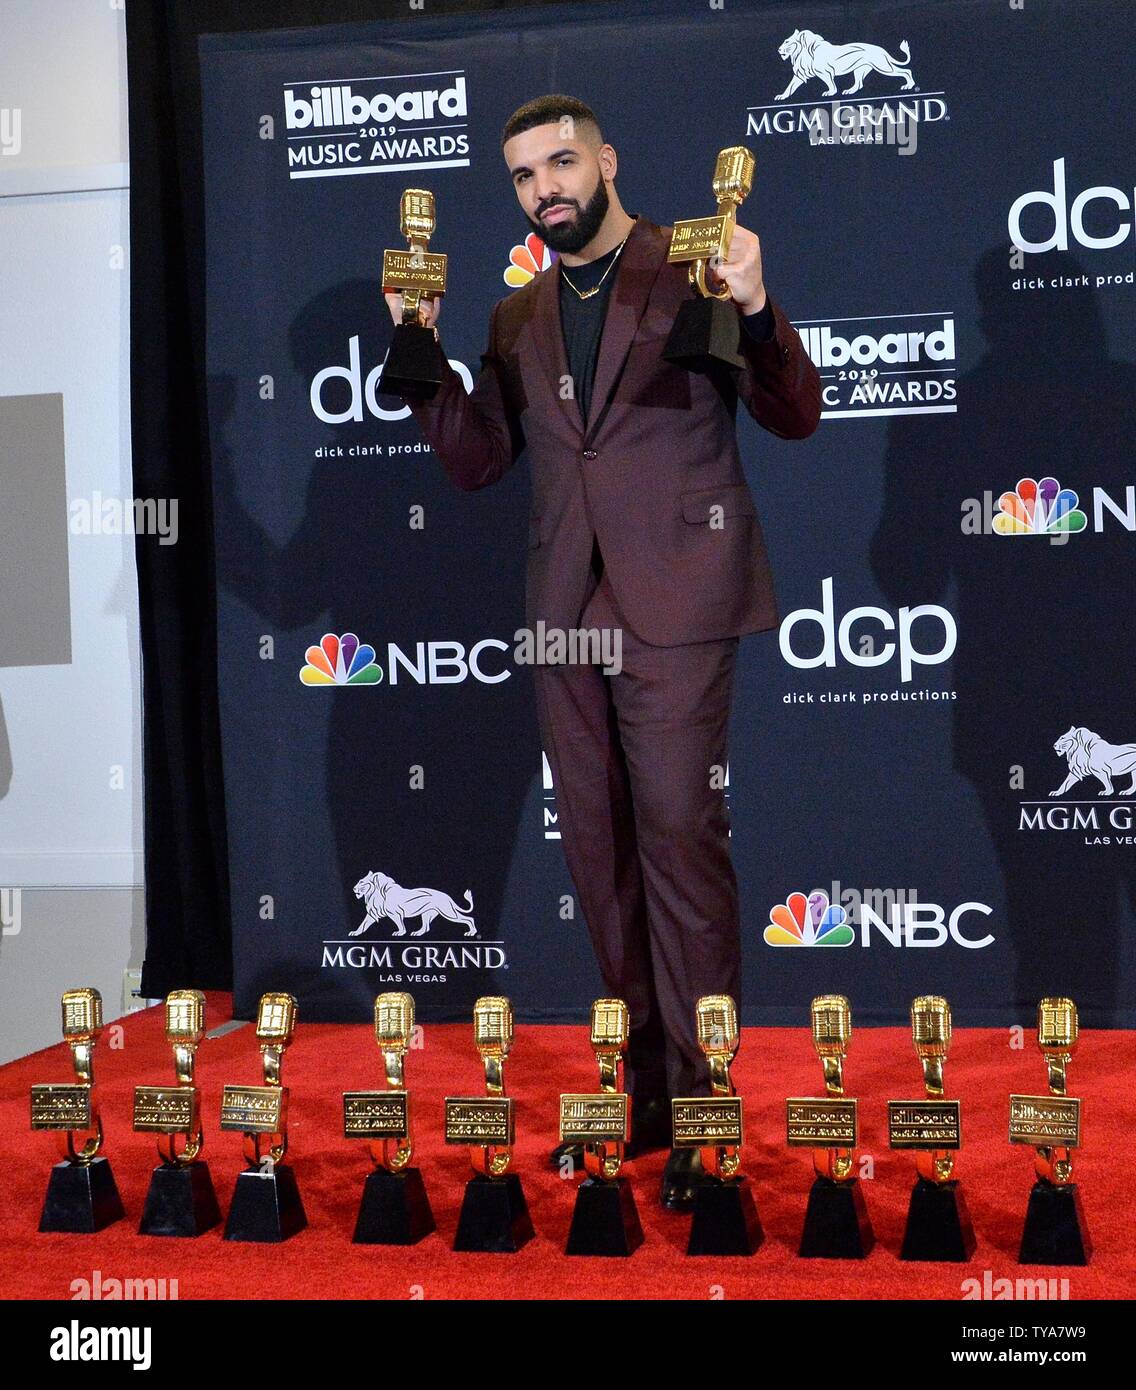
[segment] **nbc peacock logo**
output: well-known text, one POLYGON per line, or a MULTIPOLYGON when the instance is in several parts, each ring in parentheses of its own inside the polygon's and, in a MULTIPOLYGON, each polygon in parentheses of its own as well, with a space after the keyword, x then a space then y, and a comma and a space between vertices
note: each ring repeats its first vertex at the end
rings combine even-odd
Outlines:
POLYGON ((354 633, 339 635, 325 634, 318 645, 309 646, 306 653, 306 663, 299 674, 300 681, 307 686, 358 686, 379 684, 383 678, 382 670, 375 661, 376 651, 371 645, 360 642, 354 633))
POLYGON ((784 904, 779 904, 770 911, 770 925, 765 928, 764 939, 766 944, 777 947, 847 947, 855 941, 855 933, 847 922, 845 909, 839 905, 831 905, 827 893, 816 891, 807 896, 799 892, 790 893, 784 904))
POLYGON ((1061 487, 1055 478, 1047 477, 1040 480, 1025 478, 1019 480, 1014 491, 1003 493, 998 500, 998 513, 992 523, 995 534, 1012 536, 1073 534, 1085 530, 1087 523, 1086 513, 1078 507, 1079 498, 1075 491, 1061 487))
POLYGON ((509 253, 510 264, 503 273, 504 282, 512 289, 520 288, 529 283, 537 274, 551 266, 556 257, 556 253, 551 251, 537 234, 531 232, 521 244, 514 245, 509 253))

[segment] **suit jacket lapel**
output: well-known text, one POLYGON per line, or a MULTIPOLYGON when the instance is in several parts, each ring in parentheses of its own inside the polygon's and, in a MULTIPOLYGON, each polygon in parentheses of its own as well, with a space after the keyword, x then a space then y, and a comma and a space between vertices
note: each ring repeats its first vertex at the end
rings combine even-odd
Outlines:
MULTIPOLYGON (((595 435, 608 406, 657 275, 665 261, 667 238, 658 226, 640 214, 620 254, 601 337, 592 394, 588 439, 595 435)), ((569 373, 559 309, 559 262, 555 262, 536 280, 536 300, 533 323, 542 369, 549 377, 555 398, 561 400, 575 427, 583 434, 584 427, 577 398, 564 398, 561 388, 569 373)))

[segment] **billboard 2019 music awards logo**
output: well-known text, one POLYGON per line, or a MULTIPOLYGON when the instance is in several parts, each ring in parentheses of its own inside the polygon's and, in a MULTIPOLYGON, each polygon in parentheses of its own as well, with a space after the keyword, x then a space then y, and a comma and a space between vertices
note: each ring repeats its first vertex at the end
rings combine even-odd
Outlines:
POLYGON ((822 418, 829 419, 951 413, 956 413, 956 361, 954 317, 949 313, 905 313, 849 318, 794 321, 808 355, 817 368, 822 384, 822 418))
POLYGON ((467 124, 468 107, 464 71, 456 70, 439 73, 356 78, 348 82, 318 82, 286 85, 283 94, 289 179, 466 167, 470 164, 467 124))

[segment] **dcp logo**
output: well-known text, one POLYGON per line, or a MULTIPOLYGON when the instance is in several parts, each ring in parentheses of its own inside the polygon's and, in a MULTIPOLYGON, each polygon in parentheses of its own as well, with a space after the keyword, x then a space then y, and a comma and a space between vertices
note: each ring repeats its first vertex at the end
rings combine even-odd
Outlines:
POLYGON ((1068 251, 1070 230, 1077 243, 1090 250, 1110 249, 1125 241, 1133 232, 1133 220, 1117 217, 1115 230, 1104 236, 1094 236, 1085 229, 1085 210, 1091 202, 1101 201, 1113 204, 1120 213, 1130 211, 1132 204, 1126 192, 1110 186, 1093 186, 1076 195, 1070 207, 1067 196, 1065 158, 1053 160, 1053 191, 1037 190, 1021 195, 1011 206, 1008 217, 1008 228, 1012 244, 1023 252, 1037 254, 1053 250, 1068 251), (1050 209, 1053 220, 1053 232, 1045 240, 1033 241, 1026 239, 1021 226, 1023 211, 1035 203, 1050 209))
POLYGON ((882 666, 899 655, 901 681, 910 682, 914 665, 937 665, 949 660, 957 645, 957 628, 953 615, 942 606, 931 604, 899 608, 898 620, 884 608, 866 605, 849 610, 836 626, 833 577, 822 580, 822 607, 816 610, 803 608, 790 613, 781 624, 779 635, 781 653, 788 664, 799 669, 809 669, 822 665, 836 667, 838 651, 845 661, 857 667, 882 666), (794 649, 794 630, 802 624, 817 624, 822 636, 820 650, 814 655, 802 656, 794 649), (887 632, 896 632, 896 640, 877 644, 874 636, 863 634, 858 647, 853 644, 853 627, 859 622, 873 622, 887 632), (918 620, 923 620, 920 631, 924 646, 915 645, 914 629, 918 620))

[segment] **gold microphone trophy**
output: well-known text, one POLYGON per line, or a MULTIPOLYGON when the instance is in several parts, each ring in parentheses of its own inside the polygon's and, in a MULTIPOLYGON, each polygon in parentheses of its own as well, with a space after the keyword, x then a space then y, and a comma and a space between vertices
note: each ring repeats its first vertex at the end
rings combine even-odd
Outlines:
POLYGON ((172 1086, 136 1086, 134 1096, 133 1128, 137 1132, 157 1132, 161 1164, 154 1169, 139 1229, 139 1234, 194 1237, 219 1224, 221 1216, 208 1166, 198 1158, 203 1145, 199 1090, 194 1084, 195 1053, 205 1034, 205 997, 197 990, 172 991, 166 1001, 166 1037, 174 1052, 176 1084, 172 1086), (185 1141, 178 1148, 178 1135, 185 1141))
POLYGON ((861 1188, 853 1171, 858 1133, 858 1102, 844 1094, 843 1061, 853 1032, 849 1000, 836 994, 816 997, 810 1005, 813 1043, 824 1069, 826 1098, 788 1098, 787 1103, 787 1142, 790 1147, 811 1147, 816 1178, 811 1189, 799 1253, 803 1257, 864 1258, 875 1242, 861 1188))
POLYGON ((664 359, 694 371, 708 372, 721 367, 742 367, 745 361, 739 354, 740 336, 744 329, 728 288, 723 282, 716 290, 708 283, 707 272, 711 257, 727 258, 736 220, 736 209, 751 191, 756 161, 751 151, 741 145, 724 149, 717 156, 713 179, 713 192, 719 206, 715 216, 675 221, 667 263, 688 262, 688 277, 698 296, 682 303, 663 353, 664 359))
POLYGON ((672 1098, 672 1131, 674 1148, 700 1148, 704 1179, 696 1188, 687 1255, 750 1255, 761 1245, 763 1233, 750 1189, 740 1171, 740 1149, 743 1143, 743 1103, 734 1088, 729 1068, 740 1043, 736 1003, 729 995, 709 995, 697 1000, 697 1037, 709 1064, 712 1096, 672 1098))
POLYGON ((396 325, 377 389, 379 393, 415 400, 429 400, 435 395, 442 380, 442 358, 435 327, 426 327, 424 299, 442 295, 446 288, 447 255, 428 252, 428 242, 436 227, 434 194, 426 189, 406 189, 400 203, 400 230, 408 240, 408 250, 385 250, 383 258, 383 291, 403 293, 403 321, 396 325))
POLYGON ((345 1137, 367 1139, 374 1166, 365 1183, 352 1242, 366 1244, 412 1245, 437 1228, 419 1168, 409 1166, 413 1151, 409 1095, 405 1087, 405 1058, 411 1046, 414 1029, 414 1002, 410 993, 390 992, 377 995, 374 1006, 374 1036, 383 1056, 387 1090, 343 1093, 345 1137))
POLYGON ((255 1031, 263 1058, 264 1085, 226 1085, 223 1089, 220 1129, 242 1133, 247 1168, 238 1177, 224 1232, 224 1239, 269 1243, 281 1242, 308 1224, 292 1168, 283 1162, 288 1147, 287 1132, 288 1089, 281 1084, 282 1055, 292 1040, 297 1013, 297 1002, 290 994, 271 992, 260 997, 255 1031))
POLYGON ((489 996, 477 999, 474 1006, 474 1041, 484 1065, 486 1096, 445 1098, 445 1143, 467 1146, 475 1175, 466 1185, 454 1246, 455 1251, 515 1253, 535 1234, 520 1179, 510 1168, 515 1137, 514 1100, 505 1094, 504 1065, 513 1044, 513 1012, 509 999, 489 996))
POLYGON ((974 1252, 975 1240, 963 1193, 954 1173, 954 1155, 961 1147, 961 1102, 944 1099, 944 1067, 952 1035, 950 1005, 940 996, 920 996, 910 1005, 914 1048, 922 1064, 925 1094, 924 1099, 888 1101, 889 1144, 892 1149, 915 1150, 918 1177, 911 1195, 900 1259, 964 1263, 974 1252))
POLYGON ((1049 1094, 1044 1096, 1016 1095, 1010 1097, 1009 1142, 1034 1146, 1036 1180, 1031 1191, 1019 1254, 1020 1264, 1087 1265, 1092 1253, 1077 1185, 1072 1182, 1073 1150, 1081 1145, 1081 1099, 1067 1096, 1066 1071, 1079 1037, 1077 1006, 1068 998, 1047 998, 1040 1001, 1037 1014, 1037 1040, 1048 1067, 1049 1094))
POLYGON ((93 1050, 104 1025, 101 995, 94 988, 67 989, 62 996, 62 1033, 71 1051, 77 1082, 39 1084, 31 1086, 31 1129, 62 1132, 64 1159, 53 1167, 39 1225, 39 1232, 95 1233, 124 1216, 124 1211, 108 1159, 99 1155, 104 1138, 93 1074, 93 1050))
POLYGON ((630 1099, 620 1086, 622 1061, 628 1042, 630 1025, 628 1005, 618 999, 600 999, 592 1005, 590 1039, 600 1072, 600 1093, 563 1093, 560 1098, 560 1142, 583 1143, 587 1177, 578 1190, 566 1251, 570 1255, 628 1256, 642 1243, 643 1233, 630 1184, 620 1175, 625 1144, 630 1135, 630 1099))

